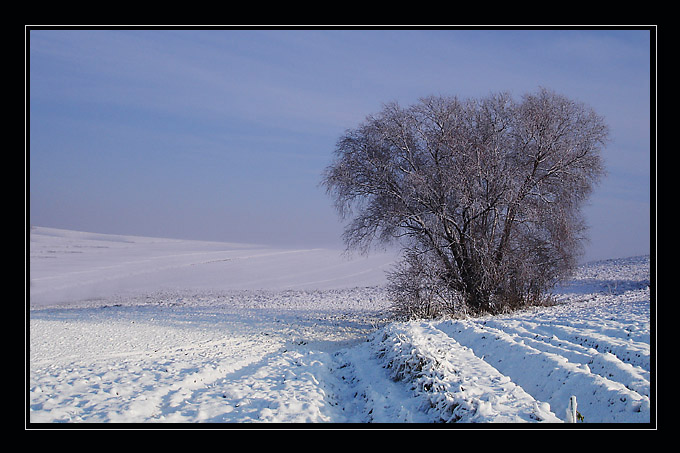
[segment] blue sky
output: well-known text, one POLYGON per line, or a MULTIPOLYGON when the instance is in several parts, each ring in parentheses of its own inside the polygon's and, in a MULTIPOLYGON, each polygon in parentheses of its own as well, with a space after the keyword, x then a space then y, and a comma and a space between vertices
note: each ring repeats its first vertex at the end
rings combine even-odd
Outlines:
POLYGON ((428 95, 486 96, 492 92, 507 91, 517 98, 542 86, 590 105, 609 122, 612 141, 603 155, 609 174, 597 188, 585 209, 590 238, 585 260, 650 253, 650 30, 210 30, 30 30, 29 221, 34 225, 108 233, 271 244, 285 246, 340 247, 341 224, 319 181, 340 135, 393 100, 407 106, 428 95))

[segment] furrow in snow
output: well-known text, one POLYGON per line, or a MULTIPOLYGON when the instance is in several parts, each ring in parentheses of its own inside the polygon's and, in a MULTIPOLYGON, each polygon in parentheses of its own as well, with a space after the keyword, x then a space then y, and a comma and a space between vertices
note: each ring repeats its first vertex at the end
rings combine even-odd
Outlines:
POLYGON ((413 390, 423 402, 422 407, 425 412, 435 415, 439 422, 559 422, 558 418, 550 410, 549 405, 536 400, 508 377, 475 355, 472 350, 462 345, 430 323, 411 323, 393 323, 383 329, 373 341, 379 343, 378 354, 390 370, 394 379, 410 383, 413 390))
MULTIPOLYGON (((565 327, 552 325, 544 330, 535 323, 531 323, 533 327, 526 328, 521 321, 499 319, 497 320, 491 319, 483 323, 486 329, 511 335, 517 341, 522 341, 527 345, 541 352, 562 356, 572 363, 586 366, 584 368, 605 378, 621 383, 631 390, 648 397, 650 396, 650 375, 649 371, 622 360, 614 354, 607 352, 602 352, 586 345, 593 342, 584 341, 584 338, 594 336, 602 341, 602 335, 595 334, 591 331, 579 331, 578 335, 567 335, 572 341, 563 337, 559 337, 554 333, 565 330, 565 327)), ((648 357, 648 351, 643 351, 647 354, 642 357, 648 357)), ((626 356, 630 361, 630 356, 626 356)))
POLYGON ((436 327, 463 345, 473 349, 476 355, 510 378, 535 398, 549 403, 553 411, 563 418, 571 395, 577 396, 579 410, 584 416, 586 422, 614 422, 621 421, 647 423, 650 419, 650 402, 648 397, 628 388, 624 384, 591 372, 587 364, 570 362, 565 356, 552 352, 542 351, 530 345, 520 336, 509 334, 501 330, 488 327, 477 321, 447 321, 436 323, 436 327))

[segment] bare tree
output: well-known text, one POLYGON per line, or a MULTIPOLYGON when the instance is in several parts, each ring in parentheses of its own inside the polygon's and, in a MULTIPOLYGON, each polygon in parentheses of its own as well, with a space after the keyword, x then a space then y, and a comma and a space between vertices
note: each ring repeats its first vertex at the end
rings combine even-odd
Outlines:
POLYGON ((413 312, 427 317, 439 312, 497 312, 540 300, 547 290, 574 268, 585 230, 580 207, 604 171, 600 153, 609 135, 604 121, 588 107, 544 88, 517 101, 504 92, 481 99, 460 100, 454 97, 429 97, 406 109, 390 103, 377 115, 368 117, 359 127, 347 131, 337 142, 334 162, 327 168, 322 181, 341 215, 349 220, 343 236, 348 248, 367 250, 374 241, 399 241, 404 251, 404 260, 390 277, 392 295, 402 308, 413 307, 413 312))

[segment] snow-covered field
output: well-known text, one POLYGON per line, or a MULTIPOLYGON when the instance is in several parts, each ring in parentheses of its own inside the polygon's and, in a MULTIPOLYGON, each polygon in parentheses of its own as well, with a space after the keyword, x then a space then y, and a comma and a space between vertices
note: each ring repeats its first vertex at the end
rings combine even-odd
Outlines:
POLYGON ((649 423, 655 419, 655 355, 649 344, 656 324, 650 315, 650 265, 649 256, 589 263, 571 281, 556 290, 560 304, 502 316, 457 320, 390 322, 384 274, 396 257, 387 253, 349 259, 332 250, 286 250, 250 245, 104 235, 35 227, 30 231, 30 297, 27 309, 27 421, 32 424, 58 422, 131 423, 164 422, 325 422, 329 423, 536 422, 560 423, 567 420, 567 407, 573 395, 583 423, 649 423))

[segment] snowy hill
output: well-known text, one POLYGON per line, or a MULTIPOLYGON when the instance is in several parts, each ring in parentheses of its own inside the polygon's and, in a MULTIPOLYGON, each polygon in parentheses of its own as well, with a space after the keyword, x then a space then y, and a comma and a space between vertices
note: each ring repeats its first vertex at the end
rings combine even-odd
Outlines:
POLYGON ((114 423, 178 422, 359 423, 431 423, 436 422, 561 423, 567 419, 567 405, 573 395, 583 423, 650 423, 654 418, 653 386, 656 378, 651 344, 654 322, 650 317, 650 270, 649 256, 585 264, 574 278, 557 289, 558 305, 501 316, 458 320, 390 322, 388 300, 381 285, 395 256, 375 255, 349 260, 330 250, 283 250, 259 246, 92 234, 34 227, 30 239, 30 289, 27 412, 28 423, 75 422, 114 423))
POLYGON ((341 251, 324 249, 282 249, 256 245, 97 234, 32 226, 30 234, 30 300, 32 306, 79 302, 102 299, 118 294, 135 295, 161 290, 238 290, 333 289, 381 285, 386 282, 385 273, 396 259, 394 254, 383 253, 350 257, 344 256, 341 251))

